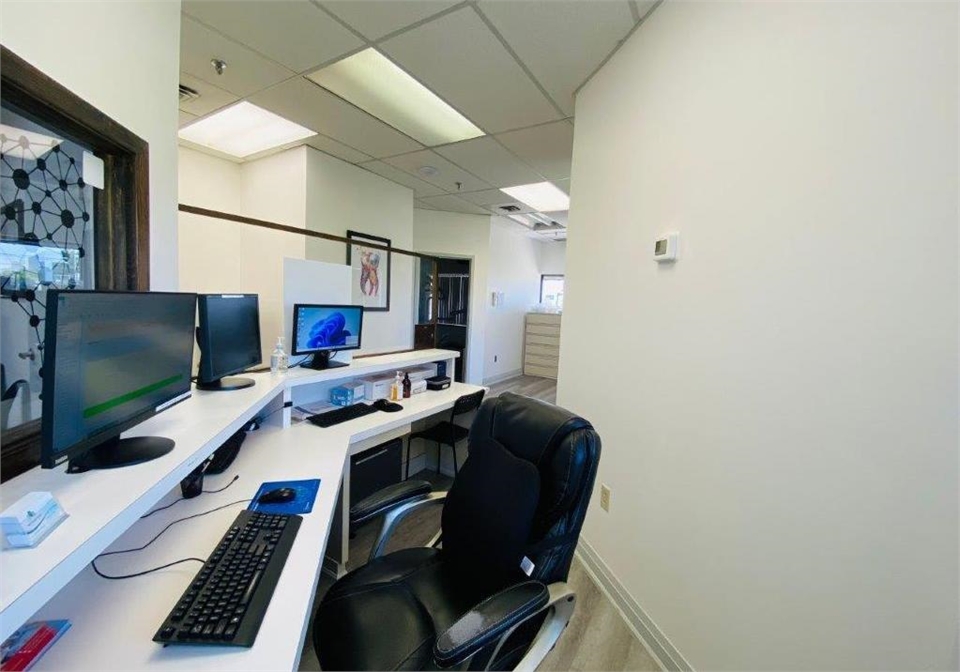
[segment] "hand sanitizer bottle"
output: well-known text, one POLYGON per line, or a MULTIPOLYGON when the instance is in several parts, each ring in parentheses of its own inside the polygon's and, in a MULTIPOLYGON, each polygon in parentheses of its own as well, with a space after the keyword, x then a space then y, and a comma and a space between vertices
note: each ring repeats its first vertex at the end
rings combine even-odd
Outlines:
POLYGON ((278 337, 276 345, 271 356, 271 373, 284 372, 288 370, 289 362, 288 355, 285 353, 283 345, 283 336, 278 337))

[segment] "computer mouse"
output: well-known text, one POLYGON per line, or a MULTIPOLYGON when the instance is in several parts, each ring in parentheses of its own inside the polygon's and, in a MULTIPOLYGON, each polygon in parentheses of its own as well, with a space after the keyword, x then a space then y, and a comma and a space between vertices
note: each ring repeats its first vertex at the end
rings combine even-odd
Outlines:
POLYGON ((263 504, 276 504, 290 502, 296 498, 296 491, 291 488, 278 488, 266 492, 257 499, 258 503, 263 504))
POLYGON ((388 412, 396 412, 402 410, 403 407, 399 404, 390 401, 386 398, 377 400, 373 403, 373 407, 381 411, 388 412))

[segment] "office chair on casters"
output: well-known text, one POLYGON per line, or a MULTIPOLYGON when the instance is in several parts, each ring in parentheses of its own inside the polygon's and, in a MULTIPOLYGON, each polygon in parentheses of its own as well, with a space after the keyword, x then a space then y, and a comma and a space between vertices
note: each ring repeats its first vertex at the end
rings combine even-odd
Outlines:
POLYGON ((479 391, 459 397, 454 403, 449 421, 443 421, 425 430, 410 434, 407 444, 407 461, 405 471, 405 478, 409 478, 410 456, 410 447, 413 440, 419 438, 437 443, 438 451, 438 458, 437 470, 439 474, 441 445, 448 445, 452 447, 455 478, 458 473, 456 446, 459 442, 468 437, 469 430, 454 423, 456 417, 470 412, 478 408, 481 404, 486 390, 479 391))
POLYGON ((405 481, 384 489, 353 506, 350 519, 359 523, 383 515, 383 525, 367 564, 341 577, 323 598, 314 619, 314 644, 323 670, 466 669, 535 669, 554 645, 574 612, 575 594, 565 583, 592 491, 600 455, 600 438, 587 421, 553 405, 509 393, 484 401, 470 429, 470 456, 448 492, 431 492, 427 481, 405 481), (399 522, 416 509, 442 503, 442 533, 427 547, 406 549, 384 555, 384 547, 399 522))

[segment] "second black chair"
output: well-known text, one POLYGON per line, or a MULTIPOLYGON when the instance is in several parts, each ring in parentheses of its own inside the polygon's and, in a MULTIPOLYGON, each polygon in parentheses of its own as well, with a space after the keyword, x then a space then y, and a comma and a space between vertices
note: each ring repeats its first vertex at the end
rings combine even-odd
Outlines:
POLYGON ((456 449, 457 444, 468 437, 469 432, 467 428, 455 424, 456 417, 476 410, 481 405, 486 390, 480 390, 473 393, 459 397, 454 403, 449 421, 443 421, 425 430, 410 434, 407 446, 407 460, 405 470, 405 478, 409 478, 411 444, 414 439, 419 438, 437 443, 438 455, 437 471, 439 474, 440 464, 440 449, 442 444, 452 447, 454 467, 454 475, 458 474, 458 465, 456 449))

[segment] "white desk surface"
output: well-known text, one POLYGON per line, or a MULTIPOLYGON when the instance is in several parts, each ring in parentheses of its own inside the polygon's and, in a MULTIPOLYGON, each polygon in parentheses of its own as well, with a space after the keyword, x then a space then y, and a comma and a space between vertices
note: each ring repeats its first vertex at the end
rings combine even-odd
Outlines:
POLYGON ((147 463, 114 470, 91 471, 81 475, 67 475, 65 465, 49 470, 36 468, 3 484, 0 493, 0 511, 31 491, 52 491, 70 516, 35 549, 2 549, 0 559, 0 642, 10 635, 116 539, 172 489, 224 441, 267 406, 279 408, 283 392, 291 386, 312 384, 396 369, 434 361, 455 359, 459 353, 445 350, 424 350, 361 359, 347 367, 324 371, 293 369, 284 374, 248 374, 256 383, 253 387, 229 392, 209 392, 194 390, 192 398, 142 423, 122 436, 159 435, 174 439, 176 446, 170 453, 147 463))
MULTIPOLYGON (((200 568, 200 563, 186 563, 145 576, 123 580, 108 580, 98 577, 88 566, 37 614, 38 619, 70 618, 72 627, 33 669, 61 670, 66 669, 127 670, 145 668, 191 670, 297 670, 334 512, 340 479, 351 443, 450 408, 457 397, 483 388, 455 382, 448 390, 424 393, 402 401, 403 410, 396 413, 376 413, 326 429, 301 422, 289 428, 266 427, 249 435, 237 459, 225 473, 205 480, 204 489, 219 489, 239 473, 240 479, 222 493, 202 495, 180 503, 133 526, 108 550, 120 550, 142 545, 173 520, 252 496, 263 481, 321 478, 320 489, 312 513, 306 514, 252 648, 217 646, 161 646, 151 638, 200 568)), ((245 503, 176 525, 144 551, 100 559, 97 566, 106 574, 128 574, 186 557, 206 558, 245 503)), ((158 504, 170 503, 180 495, 178 488, 158 504)))

